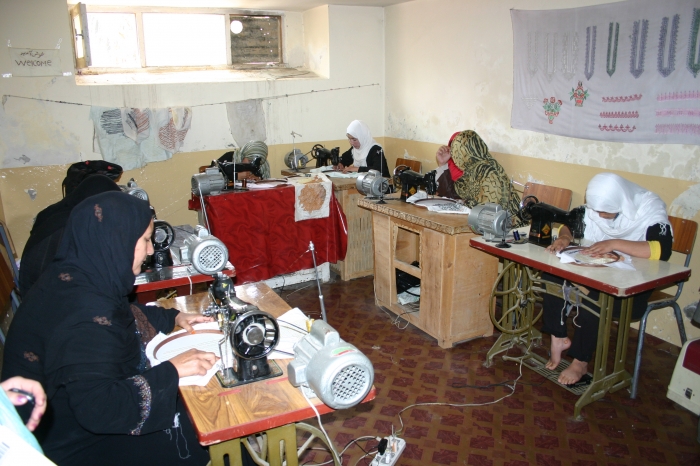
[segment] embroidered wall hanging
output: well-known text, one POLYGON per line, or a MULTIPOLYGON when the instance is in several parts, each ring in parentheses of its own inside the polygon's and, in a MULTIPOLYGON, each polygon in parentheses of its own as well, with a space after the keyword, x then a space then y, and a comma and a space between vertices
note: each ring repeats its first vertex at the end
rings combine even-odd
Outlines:
POLYGON ((514 88, 511 124, 513 128, 594 140, 639 143, 671 143, 700 145, 700 3, 696 0, 632 0, 588 7, 557 10, 511 10, 514 39, 514 88))

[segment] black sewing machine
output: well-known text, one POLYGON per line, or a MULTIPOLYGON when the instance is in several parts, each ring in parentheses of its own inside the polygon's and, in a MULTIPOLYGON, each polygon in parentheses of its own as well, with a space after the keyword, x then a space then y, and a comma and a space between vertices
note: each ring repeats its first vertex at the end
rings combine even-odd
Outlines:
POLYGON ((531 220, 531 225, 528 240, 531 243, 545 247, 551 245, 552 241, 552 223, 559 223, 565 225, 571 230, 574 240, 580 240, 583 236, 585 225, 584 221, 585 207, 581 206, 567 212, 551 205, 540 202, 535 196, 527 196, 522 200, 520 212, 523 219, 527 220, 531 220))
POLYGON ((412 196, 422 187, 429 195, 433 195, 437 192, 436 171, 431 171, 423 175, 411 170, 407 165, 400 165, 395 168, 393 182, 395 187, 400 185, 401 189, 401 200, 406 201, 408 197, 412 196))
POLYGON ((340 161, 339 146, 332 149, 326 149, 322 144, 317 144, 312 147, 311 153, 313 158, 316 159, 316 168, 327 166, 329 163, 334 166, 339 165, 340 161))

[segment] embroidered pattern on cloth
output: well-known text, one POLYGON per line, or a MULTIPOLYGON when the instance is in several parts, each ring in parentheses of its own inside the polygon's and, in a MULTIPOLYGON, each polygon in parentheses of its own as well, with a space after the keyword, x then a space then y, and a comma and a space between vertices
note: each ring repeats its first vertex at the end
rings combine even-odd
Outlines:
POLYGON ((700 10, 697 0, 628 0, 619 2, 572 8, 541 10, 511 10, 513 33, 513 97, 511 115, 511 128, 570 137, 613 142, 700 145, 700 138, 696 130, 697 118, 692 112, 698 108, 696 97, 700 90, 697 78, 700 73, 700 10), (599 62, 602 57, 605 72, 601 72, 599 62), (598 44, 599 31, 603 42, 598 44), (613 118, 617 124, 609 124, 613 118))
POLYGON ((72 276, 68 273, 60 273, 58 277, 59 277, 59 279, 65 282, 69 282, 73 280, 72 276))
POLYGON ((37 362, 40 360, 39 359, 38 355, 33 352, 29 351, 23 353, 23 357, 30 362, 37 362))
POLYGON ((102 222, 103 218, 103 213, 101 207, 97 204, 95 204, 94 208, 94 212, 95 216, 98 220, 98 222, 102 222))
POLYGON ((150 414, 152 399, 152 395, 150 386, 145 378, 145 377, 138 375, 127 379, 132 380, 138 391, 140 400, 139 405, 141 409, 141 418, 136 427, 129 432, 130 435, 140 435, 142 429, 150 414))
POLYGON ((138 306, 132 304, 130 307, 132 313, 134 317, 137 330, 141 338, 141 344, 144 350, 149 342, 155 337, 157 333, 155 329, 151 324, 138 306))
POLYGON ((106 326, 110 326, 113 324, 110 320, 103 316, 96 316, 91 320, 96 323, 100 325, 106 326))

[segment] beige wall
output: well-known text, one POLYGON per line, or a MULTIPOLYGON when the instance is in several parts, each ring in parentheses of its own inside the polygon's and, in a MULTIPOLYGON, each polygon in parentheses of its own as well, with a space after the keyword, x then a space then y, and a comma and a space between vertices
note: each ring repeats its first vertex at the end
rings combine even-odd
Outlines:
MULTIPOLYGON (((0 168, 0 206, 19 251, 23 248, 36 213, 60 198, 60 184, 69 162, 101 157, 92 151, 92 128, 87 116, 90 106, 193 106, 196 118, 184 152, 168 160, 126 173, 148 191, 159 217, 174 224, 195 222, 195 214, 187 210, 191 175, 236 143, 224 131, 228 125, 223 102, 257 98, 263 99, 273 176, 279 174, 284 154, 291 149, 291 130, 301 134, 295 145, 306 152, 316 142, 348 149, 344 136, 348 122, 357 118, 367 121, 377 141, 384 143, 390 168, 405 152, 423 162, 424 171, 435 168, 435 151, 456 130, 475 128, 514 179, 568 187, 574 191, 574 205, 581 202, 586 183, 595 172, 612 170, 659 193, 670 207, 679 206, 684 195, 692 198, 683 211, 688 218, 698 219, 698 196, 687 196, 700 186, 700 150, 698 146, 622 144, 580 140, 511 129, 509 124, 512 95, 512 53, 511 8, 535 9, 568 8, 605 2, 578 0, 491 0, 419 0, 386 8, 330 6, 307 11, 296 19, 306 30, 304 63, 328 79, 251 81, 184 84, 76 86, 74 77, 0 79, 0 95, 17 96, 34 103, 30 113, 17 104, 18 99, 10 96, 0 109, 0 168), (15 167, 22 152, 9 152, 6 138, 20 135, 28 150, 43 148, 44 153, 56 146, 72 148, 74 160, 50 162, 32 157, 32 167, 15 167), (46 99, 80 105, 45 103, 46 99), (31 200, 27 190, 36 190, 36 200, 31 200)), ((61 37, 63 69, 72 72, 71 37, 65 0, 0 0, 0 29, 16 47, 52 48, 61 37)), ((665 315, 648 326, 650 332, 676 342, 673 320, 665 315)), ((684 306, 699 299, 700 274, 694 274, 680 301, 684 306)), ((0 72, 8 69, 8 54, 0 55, 0 72)), ((700 254, 696 253, 693 268, 700 266, 700 254)), ((689 324, 690 335, 700 335, 689 324)))

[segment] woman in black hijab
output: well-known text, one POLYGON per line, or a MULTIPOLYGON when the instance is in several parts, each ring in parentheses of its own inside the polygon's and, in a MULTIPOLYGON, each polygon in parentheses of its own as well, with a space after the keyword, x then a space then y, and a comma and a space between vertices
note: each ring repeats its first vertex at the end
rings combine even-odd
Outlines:
POLYGON ((35 222, 23 251, 19 276, 19 290, 21 295, 25 296, 41 274, 48 266, 54 258, 70 213, 75 206, 88 197, 104 192, 121 190, 117 184, 105 175, 91 175, 86 178, 62 200, 46 208, 37 214, 35 222))
POLYGON ((203 316, 180 313, 176 310, 130 304, 127 298, 143 260, 152 252, 151 237, 154 225, 147 202, 120 192, 108 192, 91 197, 77 205, 70 215, 56 258, 27 295, 11 324, 4 352, 3 379, 18 375, 40 381, 45 387, 49 401, 48 417, 40 424, 40 441, 46 455, 59 465, 205 465, 209 459, 208 451, 200 446, 178 396, 178 377, 205 373, 216 362, 215 354, 191 350, 151 369, 145 354, 145 346, 158 331, 171 332, 176 324, 190 331, 192 323, 212 320, 203 316))

